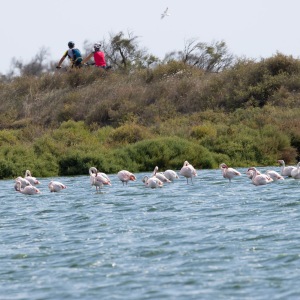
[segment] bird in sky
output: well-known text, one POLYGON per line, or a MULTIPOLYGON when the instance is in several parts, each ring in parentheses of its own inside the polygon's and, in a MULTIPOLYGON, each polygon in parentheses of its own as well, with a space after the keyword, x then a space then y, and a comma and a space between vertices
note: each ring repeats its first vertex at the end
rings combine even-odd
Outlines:
POLYGON ((168 12, 168 6, 163 13, 161 15, 161 19, 162 19, 167 16, 171 16, 170 15, 168 12))

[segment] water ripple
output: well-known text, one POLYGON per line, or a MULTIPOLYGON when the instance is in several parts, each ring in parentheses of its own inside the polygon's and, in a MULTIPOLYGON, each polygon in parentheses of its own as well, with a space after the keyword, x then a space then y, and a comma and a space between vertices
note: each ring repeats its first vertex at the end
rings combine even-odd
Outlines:
MULTIPOLYGON (((41 179, 40 195, 30 196, 22 195, 14 191, 12 180, 1 181, 0 200, 1 204, 0 217, 1 244, 0 259, 0 299, 82 299, 192 299, 296 299, 300 298, 299 277, 300 250, 299 241, 300 205, 299 191, 300 181, 289 179, 256 188, 244 174, 230 183, 223 178, 218 170, 201 170, 193 184, 186 184, 186 180, 182 178, 159 189, 146 189, 141 180, 146 173, 137 174, 137 181, 124 186, 112 173, 112 186, 105 187, 98 192, 90 186, 88 176, 58 178, 67 185, 67 189, 59 193, 50 193, 47 188, 48 178, 41 179)), ((240 173, 245 174, 246 169, 242 169, 240 173)))

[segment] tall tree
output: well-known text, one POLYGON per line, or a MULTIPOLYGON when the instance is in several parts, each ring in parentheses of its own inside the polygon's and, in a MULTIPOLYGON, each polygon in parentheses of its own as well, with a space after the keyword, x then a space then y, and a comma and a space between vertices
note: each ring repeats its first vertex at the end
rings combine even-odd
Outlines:
POLYGON ((212 42, 211 44, 204 43, 202 42, 198 42, 197 39, 191 39, 185 42, 184 51, 175 51, 167 54, 164 60, 166 61, 175 60, 179 60, 187 64, 195 66, 209 72, 219 72, 229 67, 233 64, 235 58, 233 54, 230 53, 225 42, 223 41, 212 42))
POLYGON ((125 35, 122 31, 117 34, 110 34, 109 42, 107 44, 104 40, 103 44, 103 48, 109 61, 117 68, 125 70, 129 70, 139 68, 145 68, 150 66, 154 62, 158 60, 155 56, 148 54, 146 48, 140 48, 138 41, 138 37, 129 32, 125 35))
POLYGON ((19 59, 13 58, 12 61, 12 72, 14 75, 17 69, 21 76, 32 75, 39 75, 44 72, 48 71, 49 69, 46 63, 46 60, 49 55, 49 52, 47 48, 43 47, 42 47, 37 54, 33 57, 29 63, 25 64, 22 59, 17 60, 19 59))

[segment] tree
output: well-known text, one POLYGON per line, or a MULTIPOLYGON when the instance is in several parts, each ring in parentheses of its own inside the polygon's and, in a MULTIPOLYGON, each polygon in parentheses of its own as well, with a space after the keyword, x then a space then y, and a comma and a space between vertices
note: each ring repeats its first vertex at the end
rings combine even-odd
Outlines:
POLYGON ((110 62, 114 66, 120 69, 127 70, 138 68, 145 68, 150 66, 154 62, 158 60, 155 56, 148 54, 146 48, 140 48, 137 40, 138 36, 134 36, 132 32, 128 32, 126 37, 122 31, 117 34, 110 34, 110 38, 108 44, 103 40, 103 49, 106 54, 106 56, 110 62))
POLYGON ((219 72, 233 65, 234 60, 234 56, 229 52, 226 43, 223 41, 217 42, 213 42, 210 44, 199 42, 195 39, 191 39, 186 41, 183 51, 172 52, 166 55, 165 61, 175 60, 179 60, 187 64, 195 66, 209 72, 219 72))
POLYGON ((24 64, 22 59, 17 60, 16 58, 12 58, 12 68, 11 73, 14 74, 17 69, 21 76, 32 75, 39 75, 43 73, 44 72, 48 71, 49 68, 45 62, 49 54, 48 49, 44 47, 42 47, 37 54, 33 57, 29 63, 25 64, 24 64))

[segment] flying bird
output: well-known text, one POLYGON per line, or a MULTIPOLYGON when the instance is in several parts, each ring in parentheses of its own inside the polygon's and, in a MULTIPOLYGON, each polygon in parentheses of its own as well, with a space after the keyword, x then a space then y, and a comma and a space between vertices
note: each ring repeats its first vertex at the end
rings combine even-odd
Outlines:
POLYGON ((167 16, 171 16, 170 15, 168 12, 168 6, 163 13, 161 15, 161 19, 162 19, 167 16))

